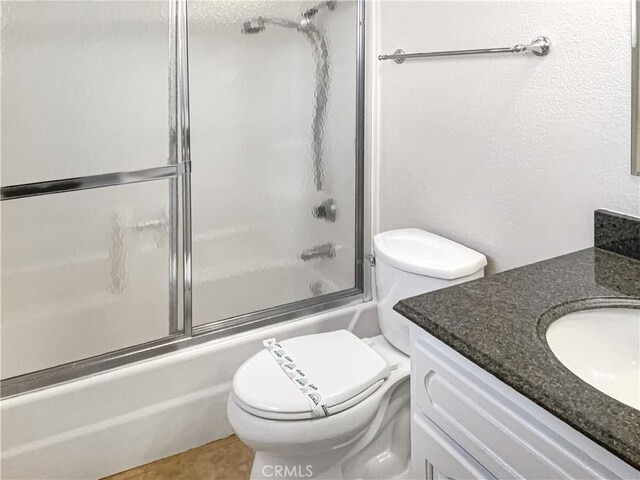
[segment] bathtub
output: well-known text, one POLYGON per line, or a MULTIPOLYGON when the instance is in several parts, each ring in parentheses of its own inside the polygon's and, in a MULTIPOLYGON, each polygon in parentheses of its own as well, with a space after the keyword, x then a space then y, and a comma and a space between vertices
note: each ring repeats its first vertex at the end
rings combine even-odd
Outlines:
POLYGON ((2 452, 1 478, 52 479, 99 478, 178 453, 226 436, 232 433, 226 417, 226 403, 234 371, 244 360, 261 348, 263 339, 273 337, 279 339, 340 329, 349 329, 362 338, 380 334, 375 302, 359 303, 307 317, 242 333, 83 379, 0 401, 2 452))

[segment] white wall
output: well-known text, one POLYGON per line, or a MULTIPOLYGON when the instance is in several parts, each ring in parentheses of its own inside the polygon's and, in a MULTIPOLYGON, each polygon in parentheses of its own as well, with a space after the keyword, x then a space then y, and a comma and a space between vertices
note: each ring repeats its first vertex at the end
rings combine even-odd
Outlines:
POLYGON ((640 178, 630 176, 630 17, 628 1, 531 1, 382 1, 375 20, 379 53, 390 53, 400 47, 407 52, 504 46, 528 42, 540 34, 550 37, 553 51, 546 57, 527 55, 464 57, 408 61, 401 65, 389 61, 378 63, 378 87, 374 103, 378 149, 374 152, 379 162, 379 230, 417 226, 459 241, 488 255, 491 271, 500 271, 593 245, 593 209, 604 208, 640 215, 640 178))

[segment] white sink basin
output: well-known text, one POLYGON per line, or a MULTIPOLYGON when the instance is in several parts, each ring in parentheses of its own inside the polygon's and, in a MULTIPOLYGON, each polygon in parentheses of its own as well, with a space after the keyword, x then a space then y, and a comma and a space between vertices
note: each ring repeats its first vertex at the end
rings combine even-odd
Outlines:
POLYGON ((547 341, 554 354, 566 367, 583 380, 604 393, 640 411, 640 309, 626 308, 599 308, 572 313, 559 318, 550 325, 546 332, 547 341))

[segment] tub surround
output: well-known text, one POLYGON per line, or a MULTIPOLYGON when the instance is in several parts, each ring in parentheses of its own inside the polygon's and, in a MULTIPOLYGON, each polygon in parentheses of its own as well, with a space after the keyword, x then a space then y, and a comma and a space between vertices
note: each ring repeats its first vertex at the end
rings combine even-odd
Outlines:
MULTIPOLYGON (((567 313, 607 301, 625 305, 640 300, 640 261, 598 248, 590 248, 449 288, 402 300, 393 308, 417 325, 511 387, 634 467, 640 470, 640 412, 607 396, 578 378, 556 359, 547 344, 544 331, 550 322, 567 313)), ((625 225, 619 230, 626 232, 628 217, 606 214, 599 211, 596 215, 596 230, 607 225, 625 225)), ((622 243, 609 234, 606 244, 618 249, 622 243)), ((606 238, 601 231, 597 236, 606 238)))
POLYGON ((638 218, 623 214, 604 210, 596 210, 594 216, 594 245, 599 248, 640 260, 640 218, 638 218))

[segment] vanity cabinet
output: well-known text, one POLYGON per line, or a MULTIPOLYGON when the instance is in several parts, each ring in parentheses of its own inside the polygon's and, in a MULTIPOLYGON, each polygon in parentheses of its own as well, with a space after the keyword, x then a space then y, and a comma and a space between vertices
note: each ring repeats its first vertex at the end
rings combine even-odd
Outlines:
POLYGON ((640 479, 639 472, 556 417, 517 392, 416 325, 411 325, 411 338, 412 479, 509 479, 513 478, 536 479, 581 479, 592 478, 615 479, 640 479))

